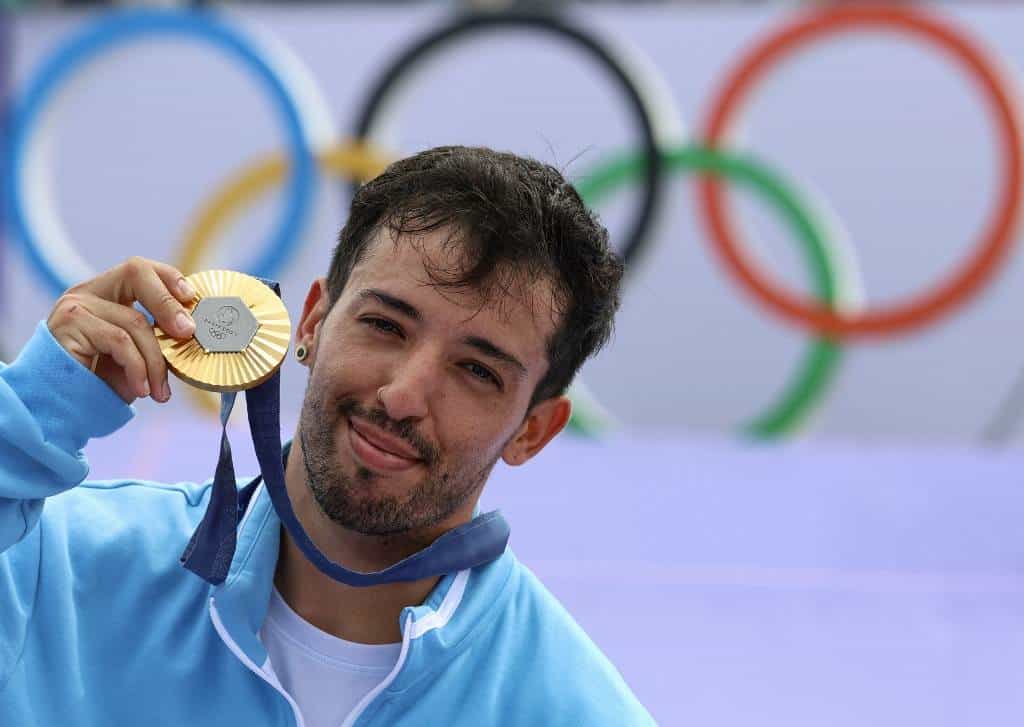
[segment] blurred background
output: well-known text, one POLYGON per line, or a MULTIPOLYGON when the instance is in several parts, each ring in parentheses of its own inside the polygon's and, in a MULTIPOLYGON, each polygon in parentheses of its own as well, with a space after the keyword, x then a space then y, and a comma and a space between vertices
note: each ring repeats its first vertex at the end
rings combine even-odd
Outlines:
MULTIPOLYGON (((613 343, 584 368, 573 394, 579 411, 572 430, 523 471, 497 469, 485 503, 509 513, 514 547, 581 621, 661 724, 1010 725, 1024 720, 1024 550, 1019 532, 1024 516, 1024 345, 1021 341, 1024 258, 1018 253, 1021 158, 1019 69, 1024 67, 1024 7, 1011 3, 501 3, 7 3, 0 19, 5 205, 0 252, 0 358, 13 358, 65 286, 137 253, 194 271, 222 266, 277 278, 294 321, 312 279, 325 273, 353 182, 388 160, 439 144, 479 144, 536 157, 564 170, 604 220, 629 266, 613 343), (839 313, 827 326, 784 314, 728 264, 700 194, 702 169, 729 176, 728 215, 744 268, 807 304, 839 313), (936 315, 883 317, 941 291, 936 315)), ((122 433, 89 445, 94 477, 208 478, 218 453, 211 404, 174 381, 175 396, 167 407, 139 401, 136 419, 122 433)), ((305 384, 304 371, 291 360, 283 368, 284 435, 291 436, 305 384)), ((237 412, 232 426, 239 471, 249 471, 244 418, 237 412)))

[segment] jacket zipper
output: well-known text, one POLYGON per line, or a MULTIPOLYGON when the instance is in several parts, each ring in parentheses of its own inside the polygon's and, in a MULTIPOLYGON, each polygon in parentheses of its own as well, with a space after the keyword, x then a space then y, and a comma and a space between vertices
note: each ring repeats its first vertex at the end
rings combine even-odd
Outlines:
POLYGON ((215 629, 222 640, 229 649, 245 666, 270 685, 286 699, 292 710, 295 723, 297 727, 305 727, 304 721, 297 704, 288 692, 283 688, 273 672, 269 674, 259 667, 239 648, 225 628, 217 610, 214 599, 210 597, 210 613, 215 629))
POLYGON ((380 693, 384 691, 394 680, 402 668, 406 660, 410 643, 413 619, 411 613, 406 619, 403 629, 402 645, 397 662, 387 677, 362 698, 342 723, 341 727, 352 727, 358 719, 380 693))
MULTIPOLYGON (((257 666, 236 644, 224 626, 216 607, 214 598, 210 597, 211 619, 219 636, 232 653, 249 669, 269 684, 285 698, 292 709, 297 727, 306 727, 297 703, 283 687, 272 670, 269 674, 257 666)), ((404 624, 402 645, 397 662, 385 679, 360 700, 343 722, 341 727, 351 727, 378 695, 392 683, 405 663, 410 643, 413 620, 411 613, 404 624)), ((249 504, 238 527, 238 532, 242 530, 265 483, 261 483, 251 497, 249 504)))

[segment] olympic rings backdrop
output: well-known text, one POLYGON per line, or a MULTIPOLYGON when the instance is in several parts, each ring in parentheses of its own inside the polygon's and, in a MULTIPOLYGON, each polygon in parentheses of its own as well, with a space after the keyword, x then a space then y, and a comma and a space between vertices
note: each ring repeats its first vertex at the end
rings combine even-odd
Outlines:
MULTIPOLYGON (((15 351, 61 290, 132 253, 166 259, 190 272, 217 264, 282 279, 290 308, 300 305, 309 281, 324 272, 353 185, 379 172, 392 159, 438 143, 477 143, 531 154, 562 167, 612 231, 613 243, 627 261, 625 301, 613 347, 585 369, 574 390, 576 431, 591 434, 616 425, 725 430, 768 439, 814 430, 841 435, 958 438, 1008 438, 1015 422, 1014 396, 1024 345, 1016 345, 1021 275, 1014 251, 1019 235, 1022 151, 1017 70, 1024 61, 1024 42, 1007 33, 1002 10, 926 9, 894 4, 738 12, 728 16, 689 11, 447 14, 430 9, 355 14, 343 7, 318 9, 286 22, 269 10, 134 10, 16 21, 13 100, 4 159, 7 235, 20 254, 5 253, 5 299, 18 301, 3 347, 15 351)), ((210 401, 192 392, 178 404, 213 411, 210 401)), ((298 396, 301 372, 286 375, 286 392, 298 396)))

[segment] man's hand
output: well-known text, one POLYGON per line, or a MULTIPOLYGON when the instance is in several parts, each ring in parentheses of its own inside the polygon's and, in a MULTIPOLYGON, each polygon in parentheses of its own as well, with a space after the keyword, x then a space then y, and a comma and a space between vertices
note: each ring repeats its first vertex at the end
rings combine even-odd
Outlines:
POLYGON ((180 272, 169 265, 139 257, 133 257, 92 279, 72 287, 59 298, 47 320, 47 325, 54 338, 80 363, 93 371, 129 403, 138 397, 152 396, 156 401, 165 402, 170 398, 166 364, 151 324, 133 305, 136 301, 150 312, 161 329, 171 336, 186 339, 192 336, 195 326, 182 304, 192 301, 196 294, 180 272))

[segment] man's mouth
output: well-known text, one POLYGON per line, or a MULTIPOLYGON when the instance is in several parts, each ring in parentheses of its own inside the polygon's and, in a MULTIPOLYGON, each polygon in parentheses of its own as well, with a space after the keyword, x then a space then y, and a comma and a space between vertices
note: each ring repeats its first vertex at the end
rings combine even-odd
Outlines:
POLYGON ((370 469, 396 472, 408 469, 422 463, 422 459, 405 443, 367 423, 348 418, 350 446, 356 457, 370 469))

